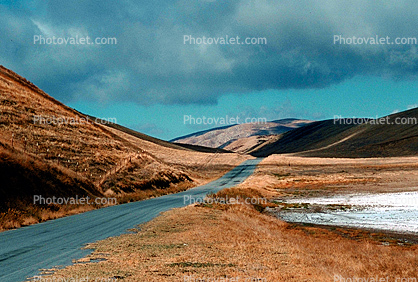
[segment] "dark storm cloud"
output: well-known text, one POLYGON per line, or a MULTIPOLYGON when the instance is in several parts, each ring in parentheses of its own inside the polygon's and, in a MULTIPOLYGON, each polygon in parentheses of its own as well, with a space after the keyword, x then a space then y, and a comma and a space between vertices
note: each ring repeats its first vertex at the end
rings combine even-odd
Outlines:
POLYGON ((418 71, 418 54, 415 45, 333 45, 333 35, 365 37, 378 35, 384 37, 418 37, 416 29, 418 5, 417 1, 384 1, 378 5, 373 1, 265 1, 156 1, 104 0, 74 1, 54 0, 50 1, 31 1, 28 10, 16 9, 6 5, 0 6, 0 34, 3 48, 0 53, 2 63, 30 79, 57 98, 66 101, 77 99, 90 99, 104 101, 133 101, 141 104, 164 103, 216 103, 218 97, 227 93, 241 93, 271 89, 306 88, 322 88, 358 75, 374 75, 397 79, 416 79, 418 71), (61 45, 33 45, 33 35, 65 37, 71 36, 116 37, 117 45, 85 46, 61 45), (183 45, 184 34, 196 37, 266 37, 267 45, 183 45))

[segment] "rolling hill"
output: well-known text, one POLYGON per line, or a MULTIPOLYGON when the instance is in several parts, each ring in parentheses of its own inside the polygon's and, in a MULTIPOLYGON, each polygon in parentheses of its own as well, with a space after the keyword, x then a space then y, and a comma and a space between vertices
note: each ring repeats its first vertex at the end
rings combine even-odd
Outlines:
POLYGON ((81 113, 64 105, 41 90, 29 81, 0 65, 0 228, 11 228, 42 221, 67 214, 97 207, 38 205, 33 204, 34 195, 41 195, 45 197, 115 197, 121 203, 186 189, 215 178, 247 158, 236 154, 223 154, 218 150, 192 146, 184 147, 139 133, 119 125, 106 123, 81 113), (207 172, 202 173, 203 166, 207 172))
POLYGON ((253 124, 249 123, 226 126, 203 131, 176 138, 170 141, 179 144, 187 144, 215 148, 220 148, 236 152, 247 153, 262 143, 266 142, 271 138, 266 136, 269 136, 277 135, 293 129, 301 127, 310 123, 312 121, 295 119, 283 119, 264 123, 257 123, 253 124))
POLYGON ((356 158, 371 157, 409 156, 418 154, 418 108, 414 108, 406 111, 394 114, 378 119, 342 119, 338 121, 331 120, 319 121, 283 134, 279 139, 263 146, 252 152, 253 156, 261 157, 273 154, 292 153, 296 153, 301 156, 318 157, 352 157, 356 158))

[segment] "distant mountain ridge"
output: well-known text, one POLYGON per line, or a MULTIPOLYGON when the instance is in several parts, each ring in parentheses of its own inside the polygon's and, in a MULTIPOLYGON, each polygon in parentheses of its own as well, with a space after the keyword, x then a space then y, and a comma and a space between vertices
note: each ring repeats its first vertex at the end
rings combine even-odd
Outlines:
MULTIPOLYGON (((253 124, 249 123, 232 125, 201 131, 184 136, 173 139, 171 142, 209 147, 214 148, 221 148, 229 150, 235 146, 231 146, 235 141, 253 136, 268 136, 281 134, 290 130, 304 126, 311 123, 313 121, 289 118, 286 119, 277 120, 264 123, 259 123, 253 124)), ((241 150, 242 152, 246 150, 241 150)))

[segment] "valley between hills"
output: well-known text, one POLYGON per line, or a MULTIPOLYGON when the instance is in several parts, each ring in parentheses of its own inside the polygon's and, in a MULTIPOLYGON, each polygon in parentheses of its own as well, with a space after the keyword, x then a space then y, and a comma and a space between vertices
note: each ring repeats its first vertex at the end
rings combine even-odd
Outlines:
MULTIPOLYGON (((274 121, 263 125, 239 125, 205 131, 167 141, 154 138, 117 124, 102 121, 64 105, 13 71, 0 66, 0 220, 1 236, 12 236, 14 231, 36 230, 40 223, 54 224, 56 219, 113 207, 117 204, 122 209, 138 202, 170 194, 174 200, 178 192, 191 193, 206 184, 220 183, 227 174, 231 175, 226 189, 214 189, 198 202, 178 206, 119 234, 86 245, 90 251, 85 257, 73 259, 73 264, 39 270, 43 279, 68 279, 81 278, 129 281, 353 281, 362 277, 379 281, 417 278, 418 237, 414 229, 395 230, 378 228, 286 220, 281 216, 290 212, 305 216, 342 214, 349 217, 349 212, 360 209, 354 204, 315 204, 313 199, 339 197, 351 198, 356 195, 392 195, 418 192, 418 127, 416 123, 396 124, 395 120, 403 119, 411 121, 418 119, 418 108, 390 115, 385 124, 336 122, 332 120, 314 121, 291 119, 274 121), (116 204, 34 204, 35 195, 50 197, 88 197, 92 199, 113 198, 116 204), (84 122, 46 124, 37 121, 36 117, 76 120, 84 122), (236 169, 240 163, 245 171, 246 161, 257 163, 255 170, 242 176, 236 169)), ((408 199, 410 205, 395 208, 417 212, 415 199, 408 199)), ((18 249, 2 254, 5 261, 15 259, 13 254, 26 251, 18 249)), ((96 222, 86 222, 94 233, 96 222)), ((411 220, 411 227, 416 223, 416 218, 411 220)), ((38 281, 34 275, 30 281, 38 281)))

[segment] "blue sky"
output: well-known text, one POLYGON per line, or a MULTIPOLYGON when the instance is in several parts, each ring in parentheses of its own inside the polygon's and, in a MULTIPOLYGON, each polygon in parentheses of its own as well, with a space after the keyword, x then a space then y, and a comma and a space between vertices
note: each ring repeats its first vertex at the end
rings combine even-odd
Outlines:
POLYGON ((203 130, 217 126, 192 124, 184 120, 184 116, 201 117, 239 117, 241 121, 247 118, 264 118, 271 120, 293 117, 316 120, 333 118, 335 115, 347 117, 373 117, 387 115, 394 112, 401 111, 418 106, 417 102, 418 82, 410 81, 396 81, 373 77, 357 77, 335 85, 321 89, 285 90, 269 90, 245 94, 231 94, 222 96, 216 105, 169 105, 157 104, 150 106, 145 106, 127 102, 123 103, 109 104, 86 103, 82 100, 77 102, 69 103, 70 106, 84 112, 103 118, 116 118, 118 123, 167 140, 193 132, 203 130))
POLYGON ((249 0, 223 1, 202 0, 198 1, 78 0, 39 0, 22 1, 14 0, 0 2, 0 63, 30 80, 55 98, 80 111, 103 118, 116 118, 118 123, 162 139, 170 139, 196 131, 206 129, 212 126, 183 124, 184 115, 212 117, 239 116, 242 120, 246 118, 265 118, 269 120, 291 117, 317 120, 331 118, 335 115, 363 117, 381 116, 418 106, 418 59, 417 44, 388 44, 372 45, 334 44, 334 35, 345 37, 390 37, 392 41, 396 38, 418 38, 418 3, 414 1, 383 1, 378 4, 370 0, 332 1, 300 0, 297 5, 292 1, 249 0), (266 38, 267 44, 245 45, 183 44, 185 34, 194 37, 247 37, 266 38), (34 44, 35 35, 46 38, 95 37, 116 38, 118 44, 98 45, 62 45, 34 44))

